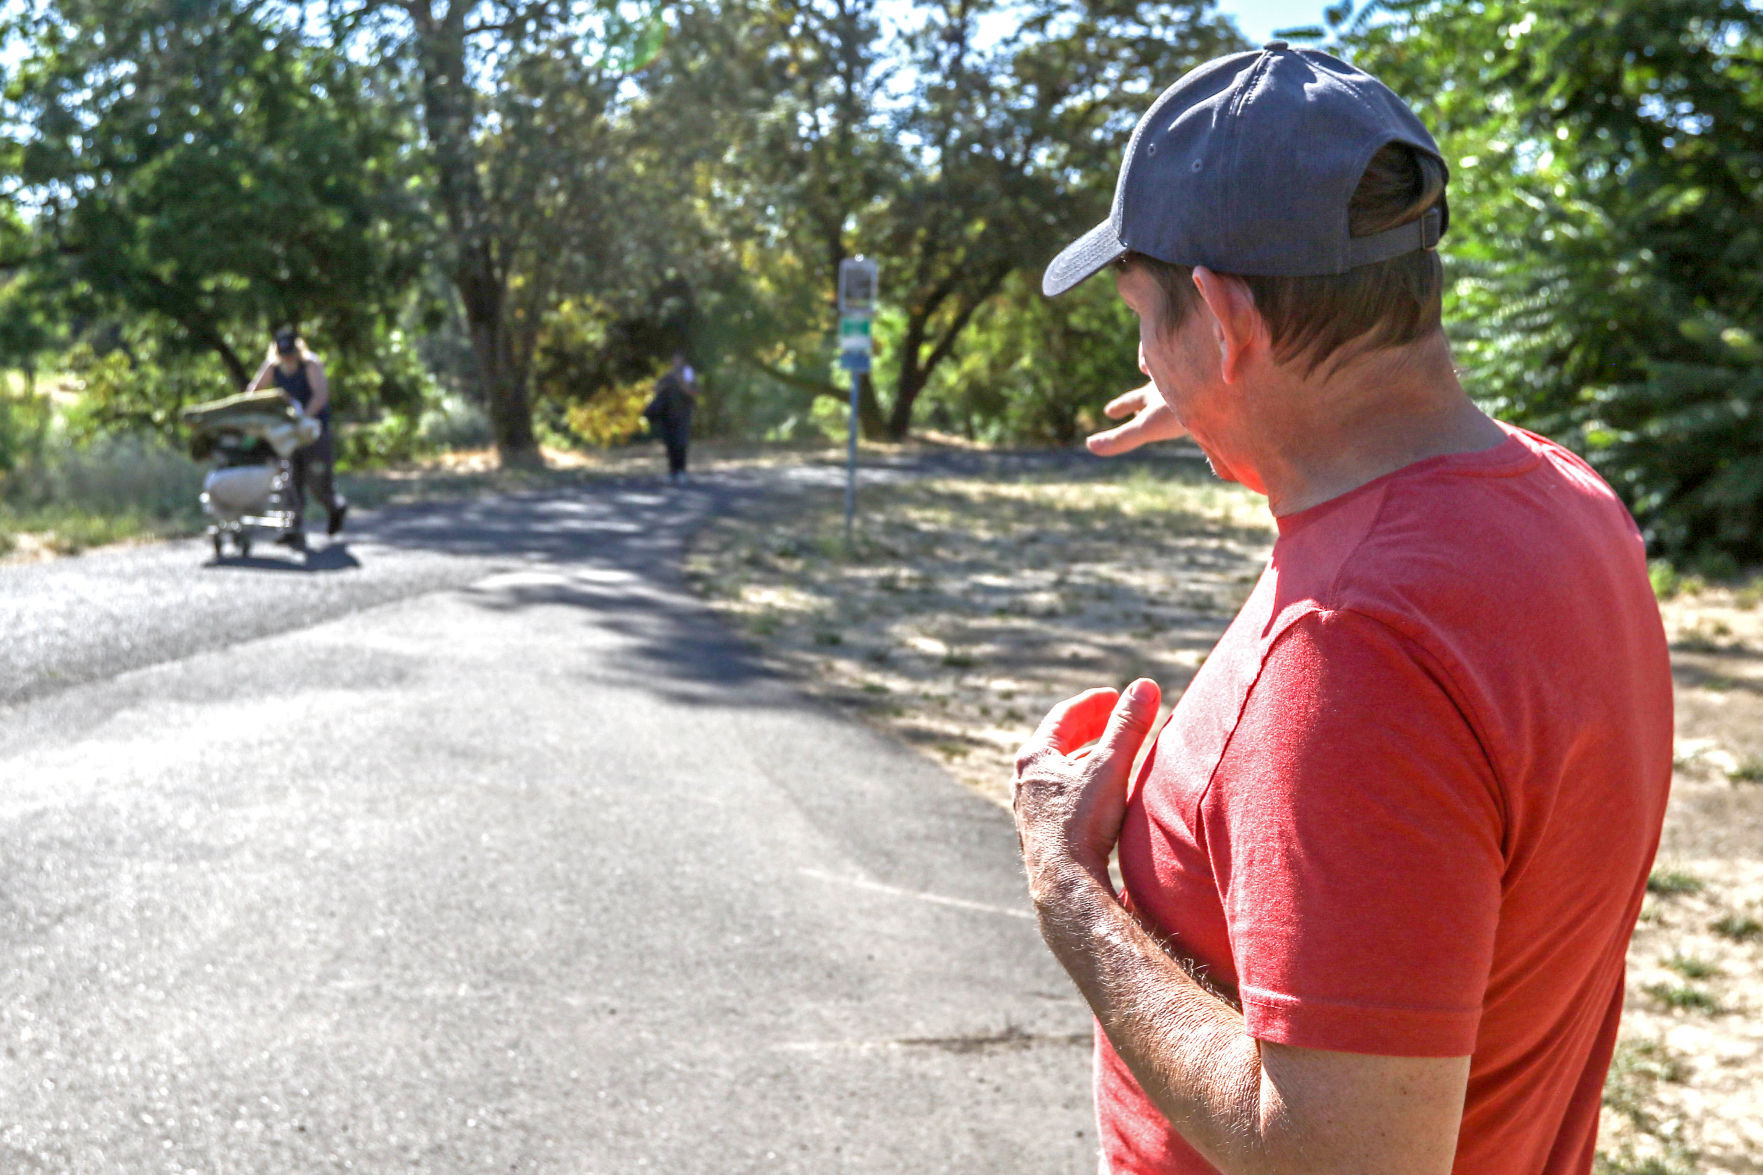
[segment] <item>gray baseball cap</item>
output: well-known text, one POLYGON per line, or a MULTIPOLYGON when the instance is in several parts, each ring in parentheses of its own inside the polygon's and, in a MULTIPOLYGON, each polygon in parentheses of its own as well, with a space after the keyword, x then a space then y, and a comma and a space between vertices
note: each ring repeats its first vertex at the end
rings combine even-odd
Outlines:
POLYGON ((1444 161, 1432 136, 1396 94, 1370 75, 1328 54, 1274 40, 1261 50, 1229 55, 1198 66, 1162 93, 1136 125, 1121 167, 1110 218, 1065 248, 1046 268, 1041 289, 1049 296, 1064 292, 1131 251, 1169 262, 1244 276, 1298 276, 1332 274, 1436 245, 1449 220, 1443 201, 1413 222, 1366 237, 1350 237, 1348 203, 1372 156, 1388 143, 1402 143, 1444 161))

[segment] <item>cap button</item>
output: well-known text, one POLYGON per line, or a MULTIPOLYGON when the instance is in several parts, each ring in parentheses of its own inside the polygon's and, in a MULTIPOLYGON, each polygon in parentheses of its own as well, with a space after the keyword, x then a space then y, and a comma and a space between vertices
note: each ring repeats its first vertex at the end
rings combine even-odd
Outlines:
POLYGON ((1289 48, 1289 43, 1285 40, 1276 40, 1268 41, 1264 46, 1265 51, 1281 51, 1289 48))

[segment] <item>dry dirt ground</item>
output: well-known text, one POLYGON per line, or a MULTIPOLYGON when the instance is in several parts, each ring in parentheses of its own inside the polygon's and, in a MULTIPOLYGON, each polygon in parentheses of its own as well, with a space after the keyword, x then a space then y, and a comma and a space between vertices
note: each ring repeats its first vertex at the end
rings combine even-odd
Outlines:
MULTIPOLYGON (((783 501, 709 526, 694 548, 687 571, 703 593, 777 663, 824 697, 944 761, 957 778, 1004 803, 1013 752, 1050 705, 1084 688, 1153 676, 1174 701, 1258 576, 1274 533, 1260 498, 1217 482, 1195 461, 1172 458, 1121 466, 1080 460, 981 476, 928 477, 865 490, 859 529, 847 544, 836 495, 783 501)), ((1600 1171, 1615 1173, 1763 1172, 1763 587, 1712 587, 1660 577, 1678 687, 1676 779, 1661 851, 1632 948, 1622 1043, 1607 1088, 1600 1171)))

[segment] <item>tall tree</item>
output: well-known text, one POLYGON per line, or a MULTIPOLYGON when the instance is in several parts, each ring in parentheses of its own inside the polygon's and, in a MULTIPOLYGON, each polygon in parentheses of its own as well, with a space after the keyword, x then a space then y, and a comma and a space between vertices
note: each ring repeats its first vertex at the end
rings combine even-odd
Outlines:
POLYGON ((583 147, 582 129, 600 117, 620 74, 642 65, 658 46, 662 26, 652 12, 627 20, 615 4, 565 0, 371 0, 361 8, 331 18, 336 37, 401 66, 415 79, 426 158, 442 229, 441 260, 458 294, 478 380, 502 461, 521 465, 539 460, 530 395, 532 329, 517 320, 540 317, 518 294, 528 263, 541 263, 557 226, 540 209, 557 210, 555 198, 535 204, 522 196, 578 188, 595 160, 571 157, 546 137, 568 119, 571 147, 583 147))
POLYGON ((15 12, 5 40, 23 55, 3 95, 8 153, 15 162, 13 199, 24 209, 29 231, 11 236, 2 265, 28 274, 39 293, 56 293, 70 314, 144 316, 168 328, 173 345, 211 353, 239 385, 256 369, 251 349, 279 322, 316 329, 346 349, 364 350, 415 270, 419 255, 410 245, 417 209, 400 156, 397 120, 374 73, 288 26, 269 22, 261 6, 234 0, 43 0, 15 12))
POLYGON ((902 316, 886 430, 895 439, 905 436, 919 398, 981 310, 1014 274, 1035 271, 1072 237, 1106 216, 1126 135, 1155 92, 1201 61, 1244 46, 1234 28, 1213 14, 1211 0, 1168 3, 1108 0, 1077 7, 1055 0, 1029 9, 1008 34, 989 41, 984 31, 1007 11, 985 0, 938 0, 906 39, 916 79, 912 100, 896 113, 890 134, 911 147, 914 166, 892 190, 876 225, 877 252, 897 262, 893 288, 902 316))
POLYGON ((954 354, 978 311, 1012 275, 1041 263, 1069 237, 1105 215, 1123 138, 1156 84, 1167 84, 1191 65, 1241 44, 1233 29, 1211 12, 1211 0, 1107 0, 1078 7, 1058 0, 1008 9, 996 0, 935 0, 882 12, 869 0, 742 0, 695 9, 667 58, 668 80, 655 89, 654 108, 699 111, 713 94, 705 138, 683 137, 712 221, 738 253, 758 295, 744 357, 749 365, 790 386, 841 399, 845 392, 832 377, 835 279, 840 260, 859 251, 881 260, 888 348, 877 364, 881 385, 864 382, 859 410, 867 436, 900 438, 909 430, 920 395, 954 354))

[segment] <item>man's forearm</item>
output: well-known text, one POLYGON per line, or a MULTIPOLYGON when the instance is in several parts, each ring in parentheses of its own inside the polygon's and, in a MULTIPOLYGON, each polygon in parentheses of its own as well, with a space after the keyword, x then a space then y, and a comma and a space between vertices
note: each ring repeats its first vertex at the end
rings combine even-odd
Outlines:
POLYGON ((1229 1175, 1279 1171, 1284 1167, 1269 1153, 1261 1106, 1262 1074, 1258 1045, 1244 1032, 1241 1014, 1206 989, 1138 923, 1100 879, 1076 868, 1036 900, 1043 938, 1074 981, 1144 1091, 1186 1139, 1229 1175))
POLYGON ((1157 714, 1160 695, 1154 683, 1141 679, 1120 695, 1109 689, 1090 690, 1056 706, 1018 754, 1012 795, 1025 870, 1044 938, 1083 994, 1143 1091, 1186 1140, 1227 1175, 1448 1175, 1452 1168, 1470 1069, 1469 1055, 1441 1057, 1361 1054, 1250 1039, 1241 1012, 1212 993, 1121 906, 1109 884, 1106 860, 1119 841, 1134 763, 1157 714))

